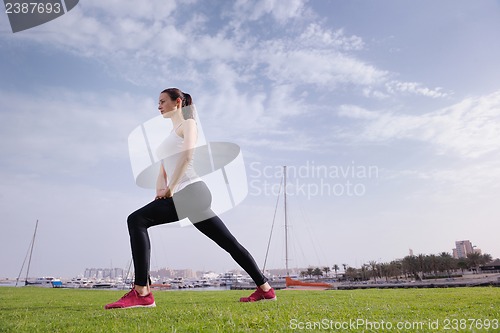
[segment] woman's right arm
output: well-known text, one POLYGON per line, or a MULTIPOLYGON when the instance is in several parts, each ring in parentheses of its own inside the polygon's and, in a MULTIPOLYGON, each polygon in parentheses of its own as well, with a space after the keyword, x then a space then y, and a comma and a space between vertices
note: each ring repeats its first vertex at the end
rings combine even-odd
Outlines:
POLYGON ((154 199, 158 199, 159 197, 163 197, 167 196, 168 189, 167 184, 167 177, 163 164, 160 164, 160 168, 156 184, 156 198, 154 199))

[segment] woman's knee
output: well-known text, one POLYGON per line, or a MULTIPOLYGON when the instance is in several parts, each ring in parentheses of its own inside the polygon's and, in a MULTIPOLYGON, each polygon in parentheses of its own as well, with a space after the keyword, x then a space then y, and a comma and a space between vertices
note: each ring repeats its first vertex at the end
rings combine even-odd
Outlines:
POLYGON ((238 255, 242 253, 246 253, 247 252, 245 248, 233 237, 221 241, 220 243, 219 243, 222 248, 230 254, 233 255, 238 255))
POLYGON ((127 224, 129 231, 135 230, 139 228, 142 228, 147 227, 144 222, 144 220, 141 216, 137 211, 135 211, 128 216, 127 220, 127 224))

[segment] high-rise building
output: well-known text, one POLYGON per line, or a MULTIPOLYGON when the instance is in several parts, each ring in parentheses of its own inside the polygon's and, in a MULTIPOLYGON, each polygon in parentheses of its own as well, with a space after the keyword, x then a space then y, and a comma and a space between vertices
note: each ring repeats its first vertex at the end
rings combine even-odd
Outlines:
POLYGON ((466 258, 468 254, 473 253, 474 253, 474 250, 472 244, 469 240, 464 240, 460 241, 456 241, 455 243, 456 247, 453 251, 453 256, 456 258, 466 258))

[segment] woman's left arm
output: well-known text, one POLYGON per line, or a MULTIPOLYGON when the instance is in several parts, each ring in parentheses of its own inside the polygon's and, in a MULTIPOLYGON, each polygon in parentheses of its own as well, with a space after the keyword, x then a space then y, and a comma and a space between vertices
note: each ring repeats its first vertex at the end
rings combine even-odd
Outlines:
POLYGON ((172 196, 174 191, 180 180, 181 176, 185 173, 189 163, 192 159, 197 139, 197 130, 196 123, 194 119, 186 119, 182 127, 183 131, 183 147, 181 152, 171 180, 168 185, 169 191, 170 196, 172 196))

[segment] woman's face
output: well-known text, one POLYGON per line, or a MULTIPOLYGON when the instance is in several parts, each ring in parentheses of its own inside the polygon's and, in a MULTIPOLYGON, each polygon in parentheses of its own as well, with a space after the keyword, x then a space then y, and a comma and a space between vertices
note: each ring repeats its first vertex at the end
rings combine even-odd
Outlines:
POLYGON ((158 108, 160 112, 163 116, 165 118, 171 118, 175 111, 177 111, 178 107, 178 101, 176 100, 172 100, 169 95, 165 93, 161 93, 159 97, 159 101, 158 108))

